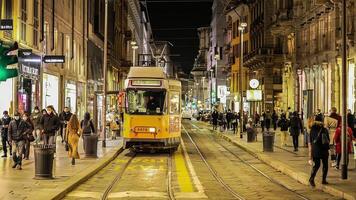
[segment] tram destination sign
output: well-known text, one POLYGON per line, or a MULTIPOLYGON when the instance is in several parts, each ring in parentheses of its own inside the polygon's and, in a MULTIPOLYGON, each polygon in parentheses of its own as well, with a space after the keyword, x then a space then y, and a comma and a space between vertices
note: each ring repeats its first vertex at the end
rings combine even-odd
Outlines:
POLYGON ((43 62, 46 63, 65 63, 65 56, 59 55, 47 55, 43 57, 43 62))
POLYGON ((156 87, 160 87, 162 84, 160 80, 131 80, 131 85, 134 86, 147 86, 156 87))
POLYGON ((13 30, 13 20, 11 19, 1 19, 0 22, 0 30, 13 30))

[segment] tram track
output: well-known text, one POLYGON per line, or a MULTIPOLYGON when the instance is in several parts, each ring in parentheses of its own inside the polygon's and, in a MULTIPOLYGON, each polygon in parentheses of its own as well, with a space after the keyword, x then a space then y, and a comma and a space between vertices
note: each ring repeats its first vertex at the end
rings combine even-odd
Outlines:
POLYGON ((241 200, 245 200, 245 198, 233 190, 218 174, 207 160, 206 157, 200 149, 194 140, 189 133, 185 128, 183 124, 182 127, 185 133, 195 148, 199 155, 201 159, 204 163, 208 169, 211 174, 220 185, 228 192, 237 199, 241 200))
MULTIPOLYGON (((284 189, 293 194, 300 199, 307 200, 311 199, 309 198, 304 195, 299 193, 294 190, 287 187, 281 183, 277 180, 268 175, 259 169, 248 161, 242 158, 234 152, 229 148, 224 145, 217 137, 218 136, 214 135, 209 134, 209 136, 213 141, 230 154, 234 156, 233 157, 237 158, 240 162, 249 167, 255 171, 275 185, 280 187, 284 189)), ((231 144, 233 146, 239 150, 239 152, 243 152, 254 158, 256 160, 265 165, 268 165, 262 161, 261 161, 254 156, 235 145, 231 144)), ((189 124, 198 130, 202 130, 200 129, 202 128, 197 126, 192 123, 189 124)), ((280 149, 289 151, 283 148, 280 148, 280 149)))

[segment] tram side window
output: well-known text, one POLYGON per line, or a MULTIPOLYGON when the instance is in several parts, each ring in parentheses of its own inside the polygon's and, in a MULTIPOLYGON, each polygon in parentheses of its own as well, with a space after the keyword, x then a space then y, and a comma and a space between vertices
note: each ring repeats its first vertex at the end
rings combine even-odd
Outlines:
POLYGON ((169 103, 170 105, 169 112, 170 114, 174 114, 179 115, 180 113, 180 97, 179 92, 171 92, 170 95, 169 103))

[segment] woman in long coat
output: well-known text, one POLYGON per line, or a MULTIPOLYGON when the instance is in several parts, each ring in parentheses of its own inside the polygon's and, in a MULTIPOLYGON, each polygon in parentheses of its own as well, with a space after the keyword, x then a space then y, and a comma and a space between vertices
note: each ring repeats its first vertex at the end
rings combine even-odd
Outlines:
POLYGON ((73 114, 70 119, 67 125, 66 132, 67 139, 69 147, 69 157, 72 158, 72 165, 75 165, 75 159, 79 159, 80 157, 78 151, 78 146, 80 135, 79 126, 79 122, 77 116, 74 114, 73 114))

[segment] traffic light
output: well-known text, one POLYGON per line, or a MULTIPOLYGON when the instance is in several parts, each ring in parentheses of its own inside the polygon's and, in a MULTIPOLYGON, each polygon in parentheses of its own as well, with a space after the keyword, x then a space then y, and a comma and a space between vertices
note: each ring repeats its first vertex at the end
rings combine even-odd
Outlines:
POLYGON ((0 81, 5 81, 10 78, 16 77, 18 74, 18 73, 17 69, 7 69, 7 66, 10 65, 14 64, 18 62, 17 55, 8 55, 8 53, 17 49, 18 49, 18 45, 17 42, 12 43, 0 41, 0 81))

